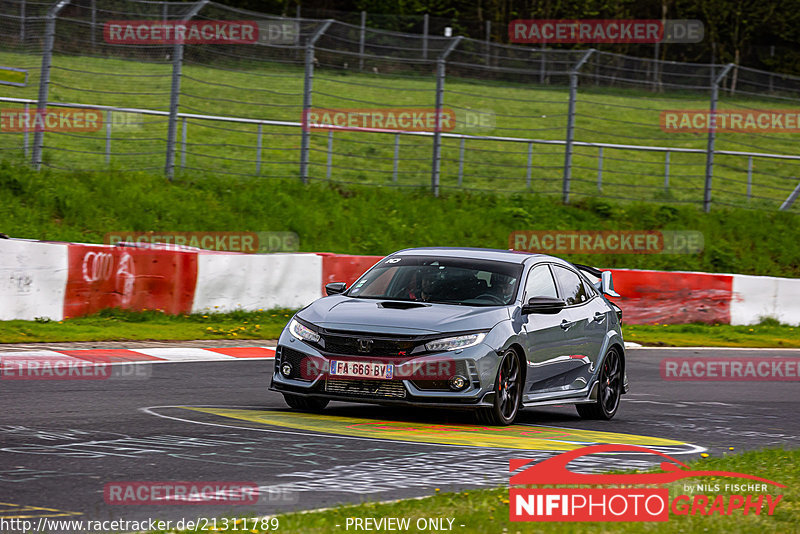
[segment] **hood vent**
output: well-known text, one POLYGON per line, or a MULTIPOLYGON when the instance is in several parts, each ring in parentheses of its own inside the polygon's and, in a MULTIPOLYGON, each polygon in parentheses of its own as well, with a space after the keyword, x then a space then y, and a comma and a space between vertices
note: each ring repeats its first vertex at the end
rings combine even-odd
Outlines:
POLYGON ((382 302, 378 304, 378 308, 395 309, 408 309, 426 307, 430 305, 416 302, 390 301, 386 302, 382 302))

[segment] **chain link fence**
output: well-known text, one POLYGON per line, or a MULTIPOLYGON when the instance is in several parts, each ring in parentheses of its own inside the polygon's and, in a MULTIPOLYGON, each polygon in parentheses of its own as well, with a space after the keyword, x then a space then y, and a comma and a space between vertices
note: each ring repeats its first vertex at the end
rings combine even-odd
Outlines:
POLYGON ((18 159, 39 167, 88 171, 122 170, 160 172, 171 178, 210 173, 403 187, 427 187, 435 194, 450 189, 559 195, 565 202, 588 197, 698 204, 708 211, 715 204, 767 209, 799 210, 794 200, 800 191, 797 117, 800 113, 800 78, 728 65, 663 62, 588 49, 542 49, 493 43, 477 39, 404 33, 333 20, 270 16, 203 1, 194 3, 129 0, 63 0, 57 4, 0 0, 0 97, 5 122, 0 130, 0 153, 4 159, 18 159), (119 31, 140 22, 255 28, 255 38, 238 42, 222 39, 176 42, 119 31), (794 112, 795 128, 771 126, 743 131, 697 125, 712 112, 745 114, 779 110, 788 121, 794 112), (101 117, 89 128, 72 125, 38 128, 9 127, 9 115, 26 113, 29 118, 53 110, 89 110, 101 117), (669 125, 669 116, 690 122, 669 125))

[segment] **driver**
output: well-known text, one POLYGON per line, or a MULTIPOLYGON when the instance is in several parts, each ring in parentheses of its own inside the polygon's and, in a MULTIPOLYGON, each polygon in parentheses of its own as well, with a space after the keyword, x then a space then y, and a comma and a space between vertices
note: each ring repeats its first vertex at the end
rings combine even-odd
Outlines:
POLYGON ((439 276, 438 269, 424 269, 421 274, 420 295, 420 300, 427 302, 431 301, 439 276))
POLYGON ((431 300, 435 285, 439 278, 438 269, 427 267, 421 267, 414 272, 410 284, 410 288, 408 292, 408 298, 411 300, 419 300, 427 302, 431 300))
POLYGON ((491 278, 491 288, 494 295, 504 303, 510 302, 508 301, 512 300, 516 278, 510 276, 498 273, 492 273, 491 278))

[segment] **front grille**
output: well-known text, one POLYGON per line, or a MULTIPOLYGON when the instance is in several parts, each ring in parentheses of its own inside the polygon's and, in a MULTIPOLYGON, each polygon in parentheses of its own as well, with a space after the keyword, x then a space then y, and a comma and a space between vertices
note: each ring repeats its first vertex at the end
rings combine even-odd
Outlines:
POLYGON ((409 354, 420 342, 415 338, 383 338, 368 334, 361 335, 357 333, 345 334, 323 333, 322 338, 324 345, 324 350, 329 353, 337 354, 383 356, 401 356, 409 354), (369 350, 364 351, 359 342, 361 340, 369 340, 369 350))
POLYGON ((325 392, 380 398, 405 398, 406 394, 406 390, 402 382, 397 380, 355 380, 327 379, 325 386, 325 392))

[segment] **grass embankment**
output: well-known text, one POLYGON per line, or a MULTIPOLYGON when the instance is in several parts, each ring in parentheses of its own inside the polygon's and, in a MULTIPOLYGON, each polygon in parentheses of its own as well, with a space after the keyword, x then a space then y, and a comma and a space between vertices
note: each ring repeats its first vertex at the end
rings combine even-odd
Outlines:
MULTIPOLYGON (((408 500, 385 504, 369 503, 310 513, 292 513, 278 516, 279 532, 318 534, 346 532, 345 527, 348 518, 410 518, 412 527, 408 532, 419 532, 414 526, 419 518, 453 518, 453 532, 499 534, 508 532, 567 533, 601 532, 628 533, 650 532, 687 533, 723 532, 730 533, 782 533, 797 532, 800 519, 800 450, 769 449, 702 459, 689 463, 690 469, 730 471, 756 475, 783 484, 787 488, 780 488, 768 485, 766 494, 783 496, 771 516, 766 514, 766 503, 762 514, 743 515, 741 510, 733 512, 730 516, 710 515, 676 515, 671 512, 669 522, 642 523, 638 522, 620 523, 509 522, 509 494, 507 488, 435 494, 428 498, 408 500)), ((737 484, 749 482, 745 480, 715 478, 687 479, 669 485, 670 500, 681 494, 693 495, 683 491, 683 484, 720 484, 720 492, 694 492, 712 496, 733 494, 723 488, 725 484, 737 484)), ((247 528, 254 534, 268 531, 247 528)))
POLYGON ((183 178, 171 183, 156 174, 118 172, 90 173, 35 172, 26 167, 0 162, 0 231, 15 237, 63 241, 101 243, 106 232, 141 231, 293 231, 299 235, 300 250, 383 255, 402 248, 422 246, 467 246, 508 249, 510 233, 515 230, 694 230, 704 233, 705 249, 701 254, 571 255, 568 260, 603 267, 719 272, 796 277, 800 276, 800 241, 797 237, 797 216, 789 213, 720 209, 704 214, 689 206, 669 206, 646 203, 618 203, 594 199, 579 200, 567 206, 555 198, 521 193, 505 197, 487 193, 451 192, 434 199, 427 190, 312 184, 305 186, 294 179, 249 180, 245 178, 210 176, 183 178))
MULTIPOLYGON (((276 339, 294 310, 278 310, 198 314, 172 316, 156 311, 134 312, 118 310, 105 310, 92 316, 56 321, 43 319, 36 321, 0 321, 0 343, 25 343, 48 342, 149 340, 169 341, 227 339, 235 340, 276 339)), ((623 334, 626 340, 646 345, 665 346, 694 346, 800 348, 800 327, 779 324, 773 320, 767 320, 758 325, 744 326, 694 324, 682 325, 623 325, 623 334)))
MULTIPOLYGON (((203 60, 222 62, 219 69, 197 63, 188 51, 181 87, 181 112, 300 122, 303 85, 302 67, 219 55, 210 50, 203 60)), ((659 124, 662 110, 708 110, 707 94, 672 91, 656 93, 641 90, 595 87, 588 78, 582 82, 576 108, 576 137, 577 141, 706 149, 706 134, 663 132, 659 124)), ((456 133, 564 140, 569 93, 565 87, 464 78, 448 77, 444 105, 460 115, 469 111, 490 112, 495 124, 479 129, 456 128, 456 133)), ((51 72, 50 101, 163 110, 168 109, 172 65, 106 58, 55 55, 51 72)), ((44 163, 52 167, 106 170, 110 168, 163 170, 166 121, 163 117, 131 115, 115 112, 110 164, 105 161, 105 127, 95 132, 49 133, 45 136, 44 163)), ((664 154, 605 148, 603 194, 610 197, 701 203, 705 162, 704 154, 671 153, 669 189, 664 188, 664 154)), ((526 187, 527 144, 472 139, 466 143, 463 187, 497 191, 531 191, 560 195, 564 153, 562 145, 533 145, 533 170, 530 188, 526 187)), ((313 107, 331 109, 430 108, 434 103, 435 80, 428 69, 417 75, 358 73, 324 65, 315 70, 313 107)), ((256 175, 257 126, 253 124, 235 124, 192 119, 187 122, 186 174, 196 171, 256 175)), ((392 185, 394 135, 337 131, 334 136, 332 181, 392 185)), ((261 175, 265 177, 296 177, 299 172, 299 128, 264 126, 261 175)), ((796 185, 794 164, 756 157, 753 166, 752 205, 775 210, 796 185)), ((398 186, 427 185, 430 181, 431 138, 400 136, 398 186)), ((715 160, 714 201, 745 203, 747 158, 717 154, 715 160)), ((794 134, 718 133, 716 149, 796 154, 794 134)), ((574 195, 597 195, 598 149, 575 146, 572 190, 574 195)), ((30 69, 28 87, 4 87, 5 96, 36 99, 40 57, 0 51, 0 64, 30 69)), ((446 188, 458 186, 460 140, 444 138, 442 146, 441 185, 446 188)), ((312 131, 309 177, 326 180, 328 131, 312 131)), ((768 109, 782 106, 780 100, 723 95, 719 109, 768 109)), ((0 147, 22 157, 22 133, 0 135, 0 147)))
POLYGON ((201 340, 224 339, 276 339, 294 311, 277 309, 264 311, 237 311, 225 314, 217 313, 182 315, 170 315, 157 311, 132 312, 120 310, 104 310, 91 316, 55 321, 43 318, 36 321, 0 321, 0 343, 24 343, 47 342, 153 340, 201 340))
POLYGON ((773 319, 767 319, 756 325, 743 325, 739 326, 727 325, 688 324, 678 325, 623 325, 623 333, 625 340, 649 346, 664 346, 687 347, 697 346, 714 347, 792 348, 800 348, 800 326, 782 325, 773 319))

